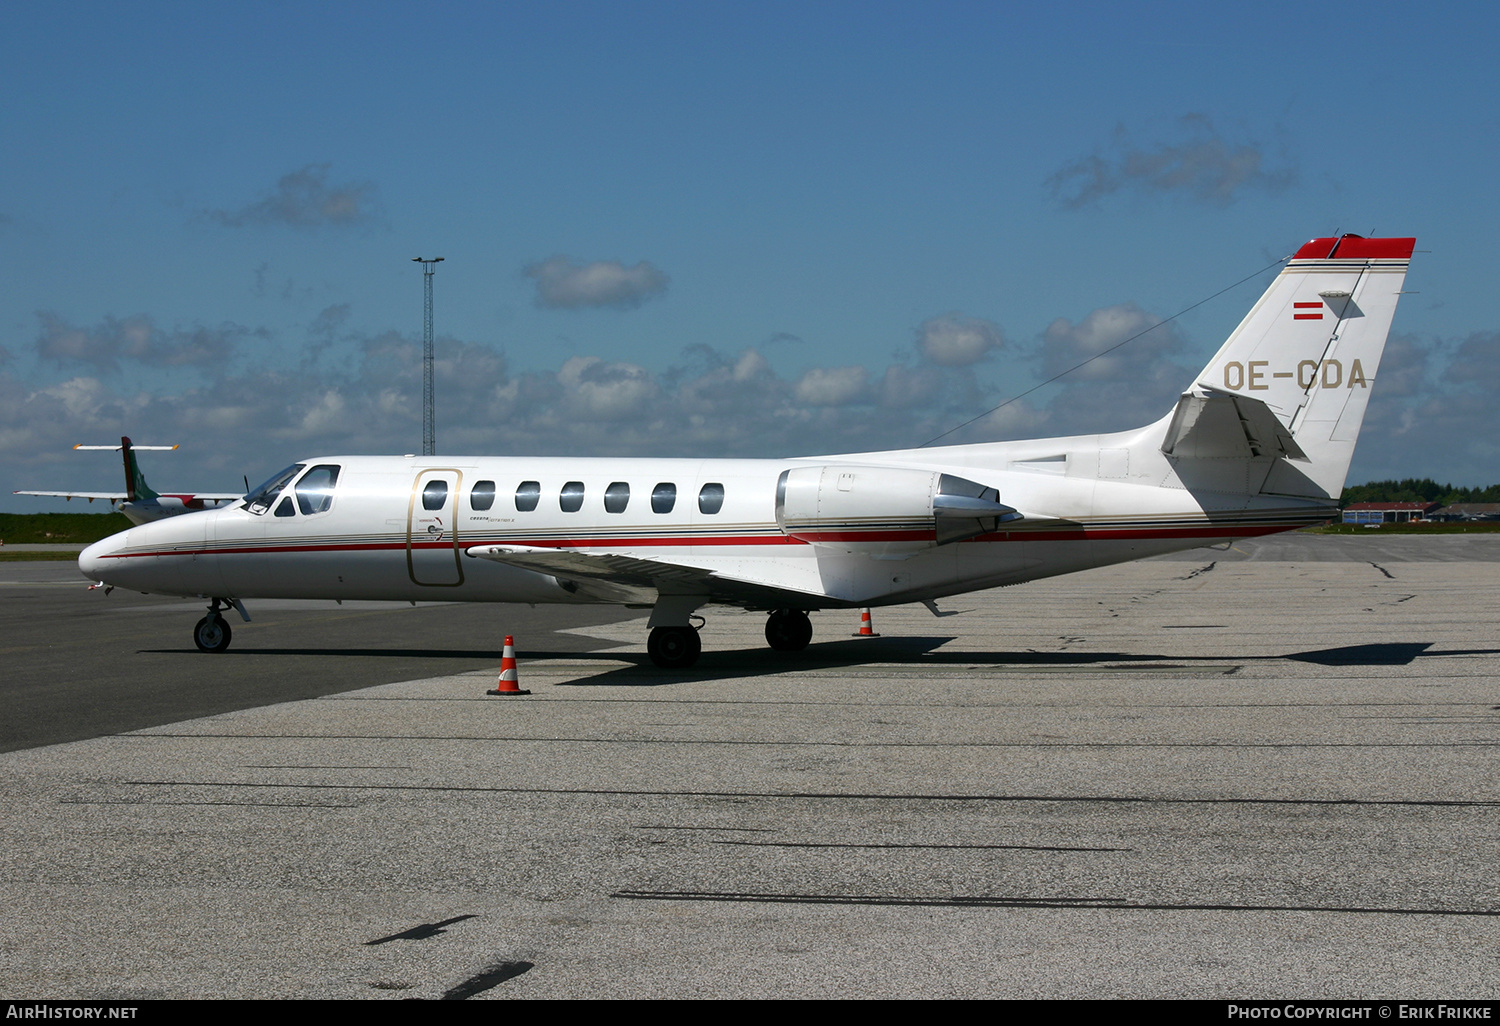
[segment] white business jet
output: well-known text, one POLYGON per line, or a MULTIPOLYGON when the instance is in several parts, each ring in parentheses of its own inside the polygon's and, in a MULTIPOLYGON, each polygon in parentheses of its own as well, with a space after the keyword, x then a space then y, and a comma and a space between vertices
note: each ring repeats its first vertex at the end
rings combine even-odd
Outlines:
POLYGON ((1148 426, 1120 433, 788 459, 653 459, 331 456, 300 460, 228 508, 138 526, 92 545, 79 556, 83 574, 121 588, 211 599, 194 635, 199 649, 223 652, 231 638, 222 610, 256 598, 376 599, 626 604, 650 607, 648 653, 660 667, 690 667, 700 654, 698 609, 717 603, 767 611, 766 640, 777 651, 801 651, 811 640, 810 610, 934 601, 938 598, 1318 523, 1334 515, 1415 241, 1344 236, 1304 244, 1170 412, 1148 426))

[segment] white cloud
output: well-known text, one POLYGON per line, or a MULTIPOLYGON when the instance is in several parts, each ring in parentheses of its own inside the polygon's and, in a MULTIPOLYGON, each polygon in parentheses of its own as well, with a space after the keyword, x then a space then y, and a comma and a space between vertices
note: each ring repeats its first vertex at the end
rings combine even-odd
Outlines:
POLYGON ((654 406, 660 392, 659 386, 647 370, 636 365, 606 362, 596 356, 570 358, 558 371, 556 377, 565 390, 565 405, 572 416, 589 421, 617 421, 629 418, 654 418, 654 406))
POLYGON ((892 365, 886 368, 879 386, 880 405, 892 409, 910 409, 929 405, 942 393, 945 381, 943 373, 931 367, 910 368, 900 365, 892 365))
POLYGON ((1352 483, 1374 480, 1425 477, 1461 486, 1486 486, 1500 482, 1500 442, 1486 426, 1493 422, 1495 397, 1500 390, 1500 332, 1475 332, 1460 340, 1430 339, 1412 335, 1396 335, 1391 338, 1372 385, 1371 397, 1350 477, 1352 483), (1463 467, 1484 468, 1465 477, 1463 467))
POLYGON ((668 277, 651 263, 642 261, 629 268, 617 261, 598 261, 577 265, 567 257, 559 255, 525 267, 524 274, 536 282, 536 302, 538 306, 565 309, 609 307, 620 309, 631 309, 663 294, 669 283, 668 277))
POLYGON ((855 365, 833 368, 813 368, 804 373, 795 386, 795 395, 800 402, 816 407, 830 407, 845 406, 869 401, 870 377, 868 369, 862 366, 855 365))
POLYGON ((206 218, 227 227, 267 225, 303 228, 358 226, 378 220, 378 190, 371 182, 352 182, 330 186, 327 181, 330 164, 308 164, 279 178, 275 187, 258 200, 234 211, 216 209, 204 212, 206 218))
POLYGON ((1092 360, 1069 375, 1069 380, 1120 380, 1134 376, 1181 347, 1181 340, 1174 328, 1131 302, 1093 310, 1081 321, 1075 324, 1064 318, 1055 319, 1043 333, 1041 355, 1044 376, 1050 377, 1092 360), (1132 339, 1131 343, 1111 353, 1110 348, 1132 339))
POLYGON ((973 365, 1004 346, 1005 342, 1000 328, 989 321, 953 314, 925 321, 918 329, 918 350, 924 358, 938 365, 948 367, 963 367, 973 365))
POLYGON ((188 329, 160 330, 145 314, 118 319, 107 316, 101 324, 85 328, 73 326, 52 313, 42 310, 36 314, 41 324, 34 346, 38 355, 61 364, 72 362, 88 364, 105 373, 118 370, 122 359, 153 367, 215 367, 228 360, 238 341, 257 333, 236 325, 228 324, 215 328, 196 326, 188 329))
POLYGON ((1266 145, 1255 140, 1229 140, 1204 114, 1190 113, 1177 120, 1168 135, 1143 146, 1134 142, 1123 125, 1118 127, 1109 145, 1067 164, 1045 180, 1055 199, 1070 210, 1086 206, 1114 193, 1129 191, 1145 194, 1175 194, 1218 206, 1227 205, 1248 189, 1274 193, 1286 189, 1296 181, 1296 169, 1283 154, 1274 162, 1266 145))

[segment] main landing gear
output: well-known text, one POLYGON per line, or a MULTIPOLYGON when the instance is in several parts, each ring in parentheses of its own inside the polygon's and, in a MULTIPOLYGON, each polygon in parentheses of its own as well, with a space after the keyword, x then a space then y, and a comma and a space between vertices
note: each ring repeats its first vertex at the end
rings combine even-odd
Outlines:
POLYGON ((768 618, 765 630, 765 636, 768 643, 774 650, 784 652, 794 652, 804 650, 810 642, 813 634, 813 629, 808 615, 803 610, 787 609, 780 609, 772 612, 768 618))
POLYGON ((231 606, 236 609, 244 620, 248 622, 249 617, 241 603, 236 599, 227 600, 213 598, 206 614, 195 626, 193 634, 195 643, 200 651, 215 653, 226 651, 230 644, 232 633, 228 623, 221 614, 221 610, 231 606))
POLYGON ((701 640, 697 630, 692 626, 662 626, 651 629, 648 639, 648 655, 657 666, 670 669, 686 668, 695 664, 701 653, 701 640))
MULTIPOLYGON (((701 617, 691 616, 700 622, 695 625, 661 625, 651 628, 648 638, 648 654, 654 665, 666 669, 685 669, 695 664, 701 653, 701 642, 698 630, 702 625, 701 617)), ((778 609, 769 614, 765 629, 765 638, 774 650, 782 652, 798 652, 806 648, 812 639, 813 629, 807 612, 795 609, 778 609)))

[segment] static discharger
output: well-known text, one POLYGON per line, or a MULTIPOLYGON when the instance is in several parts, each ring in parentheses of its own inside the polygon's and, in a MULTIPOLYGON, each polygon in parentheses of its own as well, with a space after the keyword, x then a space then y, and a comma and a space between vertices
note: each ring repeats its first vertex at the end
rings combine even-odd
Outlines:
POLYGON ((852 636, 857 637, 879 637, 880 635, 873 631, 871 612, 870 608, 863 608, 861 614, 860 629, 852 636))
POLYGON ((513 636, 508 635, 505 637, 501 671, 495 688, 486 692, 488 696, 501 696, 530 695, 531 691, 519 689, 517 666, 514 650, 513 636))

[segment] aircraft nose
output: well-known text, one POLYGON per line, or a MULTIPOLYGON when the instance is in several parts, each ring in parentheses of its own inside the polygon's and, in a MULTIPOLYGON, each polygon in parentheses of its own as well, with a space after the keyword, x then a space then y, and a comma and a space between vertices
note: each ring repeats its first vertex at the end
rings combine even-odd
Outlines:
POLYGON ((111 573, 112 565, 120 561, 109 558, 123 547, 125 536, 129 532, 122 532, 87 546, 79 555, 78 566, 81 573, 91 581, 107 580, 111 573))

